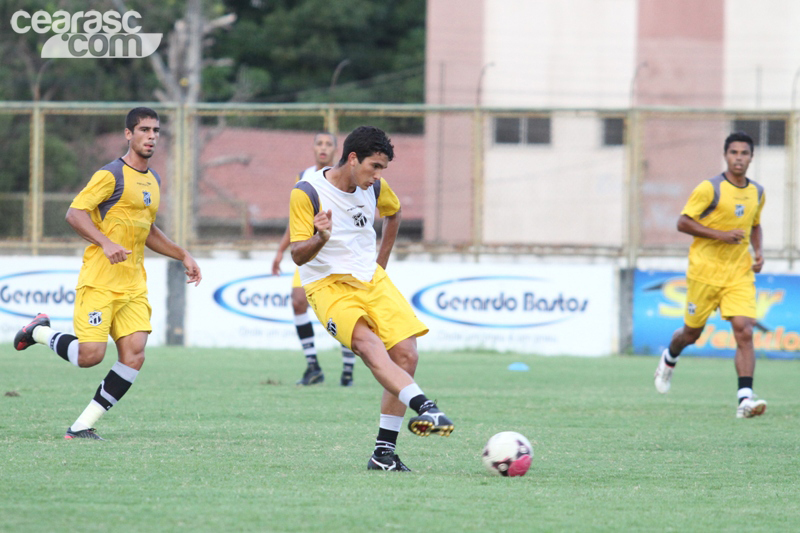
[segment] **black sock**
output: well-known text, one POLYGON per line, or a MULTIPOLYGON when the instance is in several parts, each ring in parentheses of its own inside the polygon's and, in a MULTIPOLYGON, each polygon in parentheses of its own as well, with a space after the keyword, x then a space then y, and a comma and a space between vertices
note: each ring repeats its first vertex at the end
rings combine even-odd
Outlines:
POLYGON ((375 443, 375 451, 376 455, 386 455, 395 451, 396 443, 398 435, 398 432, 383 428, 380 428, 375 443))
POLYGON ((130 388, 133 382, 132 380, 138 372, 126 366, 123 373, 127 372, 132 375, 124 377, 119 374, 114 370, 121 364, 117 363, 109 372, 98 388, 93 399, 107 411, 119 401, 130 388))
POLYGON ((435 403, 427 398, 423 393, 412 398, 409 402, 409 407, 410 407, 419 414, 422 414, 427 411, 433 407, 435 407, 435 403))
POLYGON ((68 353, 69 345, 78 338, 76 336, 66 333, 58 333, 52 336, 50 343, 50 347, 54 352, 65 360, 69 362, 68 353))
POLYGON ((296 329, 306 358, 307 364, 315 369, 319 369, 314 339, 314 334, 313 327, 310 321, 303 324, 296 325, 296 329))
POLYGON ((739 377, 738 380, 738 389, 747 388, 748 388, 752 389, 753 385, 753 377, 739 377))

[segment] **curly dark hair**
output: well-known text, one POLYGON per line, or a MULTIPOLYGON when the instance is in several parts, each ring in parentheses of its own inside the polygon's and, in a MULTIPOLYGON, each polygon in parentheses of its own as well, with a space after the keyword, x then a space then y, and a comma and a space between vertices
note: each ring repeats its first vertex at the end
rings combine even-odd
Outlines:
POLYGON ((386 154, 390 162, 394 156, 393 146, 384 131, 374 127, 368 126, 361 126, 352 131, 345 140, 339 165, 345 164, 350 153, 354 152, 358 159, 359 163, 369 156, 378 153, 386 154))

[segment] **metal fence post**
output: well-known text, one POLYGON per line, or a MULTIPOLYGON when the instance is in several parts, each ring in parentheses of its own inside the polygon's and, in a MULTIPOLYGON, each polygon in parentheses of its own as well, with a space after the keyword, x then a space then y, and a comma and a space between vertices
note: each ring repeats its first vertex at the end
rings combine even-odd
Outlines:
POLYGON ((797 163, 797 152, 798 146, 797 139, 798 135, 797 128, 797 114, 794 108, 790 114, 787 135, 788 158, 785 187, 786 194, 785 197, 785 234, 784 245, 787 249, 788 268, 793 269, 795 252, 797 247, 797 219, 796 215, 798 206, 798 198, 796 197, 797 163))
MULTIPOLYGON (((184 105, 179 104, 175 106, 173 134, 173 154, 174 160, 173 175, 169 177, 170 181, 172 212, 172 239, 181 246, 186 246, 186 215, 184 203, 185 198, 184 192, 188 187, 186 183, 188 162, 186 120, 186 110, 184 105)), ((185 341, 184 332, 186 306, 185 283, 185 277, 183 265, 176 261, 169 261, 167 268, 167 330, 166 341, 168 345, 183 345, 185 341)))
POLYGON ((623 214, 626 223, 627 233, 625 247, 628 268, 635 268, 639 252, 641 227, 640 196, 641 147, 640 138, 640 112, 632 108, 628 114, 628 125, 627 138, 628 154, 626 184, 626 200, 623 205, 627 212, 623 214))
POLYGON ((473 116, 473 140, 472 144, 473 154, 473 196, 472 200, 473 206, 472 219, 472 244, 474 252, 477 254, 483 242, 483 218, 484 184, 483 143, 483 114, 476 106, 473 116))
POLYGON ((44 216, 43 202, 44 194, 44 171, 43 173, 45 143, 44 120, 41 106, 35 101, 31 115, 30 168, 29 197, 29 206, 31 251, 32 255, 38 255, 39 249, 43 234, 44 216))

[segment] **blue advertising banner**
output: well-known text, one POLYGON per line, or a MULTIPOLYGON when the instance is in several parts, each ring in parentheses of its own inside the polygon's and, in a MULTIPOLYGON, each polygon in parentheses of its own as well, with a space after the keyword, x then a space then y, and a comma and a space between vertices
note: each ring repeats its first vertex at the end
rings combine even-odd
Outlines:
MULTIPOLYGON (((635 353, 658 355, 667 345, 673 332, 682 325, 686 300, 686 281, 684 272, 666 271, 646 271, 636 270, 634 274, 633 303, 633 348, 635 353)), ((756 327, 754 331, 754 343, 756 355, 779 359, 789 359, 800 358, 800 276, 760 274, 756 276, 756 327)), ((733 357, 736 345, 729 323, 721 318, 718 311, 712 315, 697 343, 687 348, 684 353, 707 356, 733 357)))

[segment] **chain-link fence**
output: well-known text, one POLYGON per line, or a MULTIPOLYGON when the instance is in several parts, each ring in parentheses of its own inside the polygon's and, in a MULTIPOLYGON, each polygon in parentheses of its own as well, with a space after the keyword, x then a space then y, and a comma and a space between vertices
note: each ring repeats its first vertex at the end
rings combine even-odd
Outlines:
MULTIPOLYGON (((151 164, 162 176, 162 204, 157 223, 176 241, 196 251, 226 249, 244 252, 274 248, 287 225, 289 192, 299 172, 314 164, 312 148, 314 132, 329 131, 338 134, 338 159, 345 134, 362 123, 378 126, 389 133, 395 146, 395 158, 384 174, 403 204, 403 222, 397 250, 439 253, 553 254, 623 258, 631 266, 642 256, 683 256, 691 240, 674 229, 681 208, 695 184, 724 170, 723 140, 730 131, 745 130, 756 140, 755 156, 748 175, 765 186, 768 203, 762 218, 766 256, 791 261, 798 257, 797 120, 795 114, 677 109, 499 109, 409 105, 202 104, 192 107, 149 104, 161 114, 162 135, 151 164)), ((125 153, 124 116, 137 103, 30 103, 0 102, 0 144, 4 158, 0 179, 0 248, 8 253, 41 253, 80 249, 84 245, 63 221, 68 204, 96 170, 125 153)))

